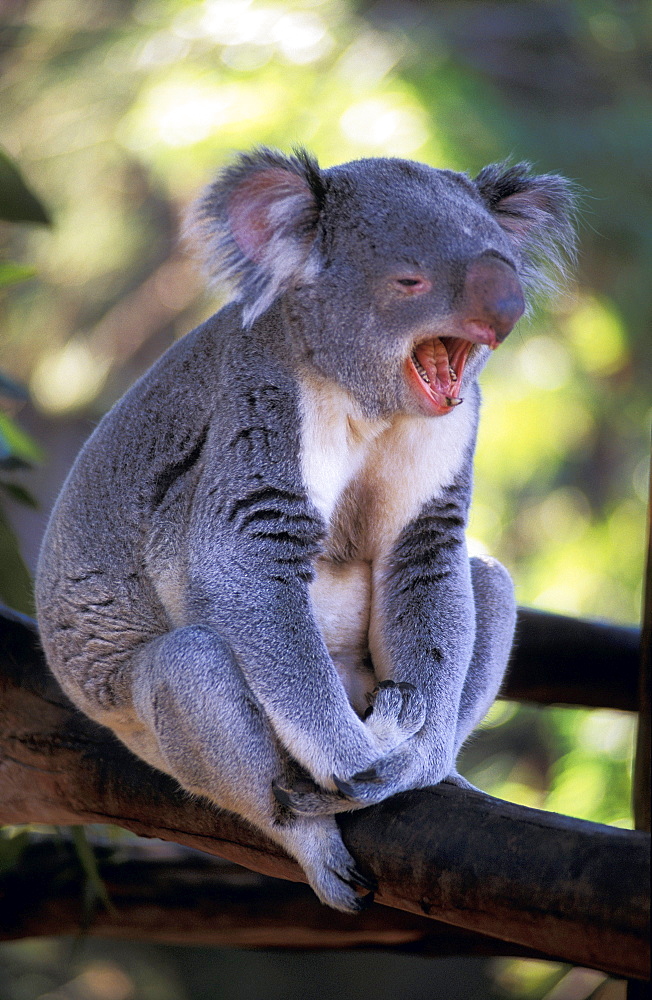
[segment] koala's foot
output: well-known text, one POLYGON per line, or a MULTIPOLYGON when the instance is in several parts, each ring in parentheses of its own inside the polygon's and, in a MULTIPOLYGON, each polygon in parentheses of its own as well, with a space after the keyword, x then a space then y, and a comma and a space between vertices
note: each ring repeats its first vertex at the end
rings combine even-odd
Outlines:
POLYGON ((477 792, 481 794, 486 794, 472 784, 455 770, 452 770, 447 777, 443 779, 444 783, 453 785, 465 790, 477 792))
MULTIPOLYGON (((425 704, 418 690, 409 682, 381 681, 370 696, 370 705, 365 716, 365 723, 372 732, 382 753, 389 754, 404 744, 422 728, 425 720, 425 704)), ((296 813, 307 815, 328 815, 360 808, 393 794, 396 789, 392 787, 382 788, 384 780, 380 769, 385 758, 380 758, 379 762, 361 774, 375 786, 373 797, 356 795, 349 781, 333 775, 334 790, 326 790, 311 780, 304 777, 297 781, 275 781, 272 786, 275 797, 284 805, 296 813)), ((388 772, 385 768, 386 778, 391 772, 393 778, 396 767, 392 766, 388 772)), ((350 780, 356 781, 357 775, 350 780)))
POLYGON ((364 717, 366 724, 376 739, 382 752, 388 752, 396 748, 418 732, 424 726, 426 709, 424 700, 415 686, 407 682, 395 682, 391 679, 380 682, 370 696, 370 704, 364 717))
POLYGON ((333 819, 326 818, 313 821, 298 819, 296 827, 284 831, 285 835, 280 839, 286 848, 297 858, 318 898, 327 905, 344 912, 359 912, 373 902, 374 892, 377 887, 375 880, 362 874, 342 841, 340 833, 333 819))
POLYGON ((348 809, 357 809, 366 807, 381 801, 401 791, 423 786, 423 770, 420 758, 413 745, 409 744, 399 748, 376 762, 370 767, 353 775, 345 780, 332 776, 339 793, 348 804, 348 809))

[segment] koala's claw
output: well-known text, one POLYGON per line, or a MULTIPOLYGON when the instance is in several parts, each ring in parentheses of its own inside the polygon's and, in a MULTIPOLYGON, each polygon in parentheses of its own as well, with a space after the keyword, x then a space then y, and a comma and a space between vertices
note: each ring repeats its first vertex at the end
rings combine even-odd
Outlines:
POLYGON ((356 796, 351 785, 334 775, 332 775, 332 780, 339 792, 347 798, 352 798, 356 796))
POLYGON ((347 902, 346 906, 330 903, 329 904, 345 912, 356 913, 364 912, 374 901, 375 895, 374 891, 369 891, 362 894, 357 891, 358 887, 355 882, 346 879, 342 879, 338 873, 334 873, 339 880, 352 891, 352 896, 347 902))
POLYGON ((331 869, 336 876, 341 881, 354 888, 361 888, 372 894, 377 890, 378 886, 375 878, 363 875, 357 868, 350 866, 345 873, 349 876, 345 878, 343 874, 333 869, 331 869))
POLYGON ((341 872, 331 869, 332 873, 343 883, 353 889, 356 894, 351 902, 352 904, 350 908, 354 912, 360 912, 368 908, 374 901, 376 892, 378 887, 375 879, 366 877, 355 868, 349 867, 346 873, 347 878, 341 872), (361 889, 365 892, 361 894, 356 891, 361 889))
POLYGON ((377 891, 378 887, 377 881, 375 878, 362 875, 359 871, 356 871, 355 875, 357 883, 359 886, 367 890, 372 894, 372 901, 373 899, 373 894, 377 891))
POLYGON ((282 786, 275 780, 272 783, 272 791, 275 798, 284 806, 292 808, 292 798, 290 792, 290 790, 282 786))
POLYGON ((417 692, 417 687, 409 682, 398 682, 397 685, 401 691, 406 692, 417 692))
MULTIPOLYGON (((353 780, 357 782, 380 783, 382 780, 376 768, 373 767, 356 773, 353 777, 353 780)), ((348 795, 355 798, 356 794, 350 783, 348 786, 349 790, 348 795)))

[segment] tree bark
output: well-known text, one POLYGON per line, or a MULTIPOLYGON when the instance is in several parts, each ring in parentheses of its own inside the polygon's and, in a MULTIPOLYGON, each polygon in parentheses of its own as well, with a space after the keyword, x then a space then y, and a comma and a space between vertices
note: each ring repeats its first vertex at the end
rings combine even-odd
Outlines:
POLYGON ((112 905, 109 909, 97 898, 91 899, 74 845, 63 833, 57 837, 33 834, 15 867, 0 880, 0 939, 9 940, 44 935, 83 934, 121 939, 225 947, 291 949, 359 949, 390 950, 428 955, 499 955, 545 957, 540 952, 499 941, 422 916, 376 905, 357 915, 345 915, 322 905, 307 886, 255 873, 236 864, 162 841, 130 840, 111 845, 90 836, 98 866, 112 905))
MULTIPOLYGON (((377 901, 413 914, 430 916, 451 925, 554 958, 634 978, 649 975, 649 834, 617 829, 525 808, 442 784, 434 788, 402 794, 369 809, 340 817, 343 838, 362 868, 376 875, 379 885, 377 901)), ((5 615, 0 655, 3 713, 0 725, 0 821, 6 823, 114 823, 140 834, 173 841, 217 855, 262 873, 303 882, 302 870, 276 846, 235 816, 186 797, 171 779, 134 758, 111 734, 72 708, 43 664, 35 633, 20 616, 5 615)))

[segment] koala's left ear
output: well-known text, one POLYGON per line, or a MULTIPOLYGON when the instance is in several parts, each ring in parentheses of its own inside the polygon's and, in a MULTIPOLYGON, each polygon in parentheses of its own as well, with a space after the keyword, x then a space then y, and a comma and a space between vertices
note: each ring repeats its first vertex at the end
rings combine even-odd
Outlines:
POLYGON ((486 167, 479 173, 474 182, 480 194, 500 226, 511 238, 523 262, 522 277, 525 284, 531 289, 549 292, 555 291, 559 279, 564 279, 569 265, 575 261, 576 233, 576 185, 564 178, 555 174, 533 175, 529 163, 515 165, 495 164, 486 167))
POLYGON ((243 302, 243 320, 248 326, 270 306, 277 296, 295 284, 310 277, 316 264, 308 259, 314 244, 324 195, 324 185, 317 163, 304 150, 297 150, 295 156, 287 156, 277 151, 262 147, 241 156, 217 178, 197 205, 189 228, 192 235, 199 235, 210 274, 219 281, 227 281, 234 289, 236 298, 243 302))

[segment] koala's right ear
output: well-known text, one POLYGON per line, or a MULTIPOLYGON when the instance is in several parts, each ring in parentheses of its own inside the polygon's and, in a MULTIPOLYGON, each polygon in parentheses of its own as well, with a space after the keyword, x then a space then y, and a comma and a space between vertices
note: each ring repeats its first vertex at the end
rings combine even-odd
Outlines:
POLYGON ((269 307, 278 295, 299 281, 307 279, 316 272, 316 258, 308 259, 314 244, 324 195, 324 183, 316 161, 300 148, 293 157, 262 147, 242 156, 227 168, 208 189, 195 208, 190 227, 192 233, 199 235, 210 274, 220 282, 225 280, 234 288, 236 299, 243 302, 243 321, 248 326, 269 307))

